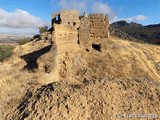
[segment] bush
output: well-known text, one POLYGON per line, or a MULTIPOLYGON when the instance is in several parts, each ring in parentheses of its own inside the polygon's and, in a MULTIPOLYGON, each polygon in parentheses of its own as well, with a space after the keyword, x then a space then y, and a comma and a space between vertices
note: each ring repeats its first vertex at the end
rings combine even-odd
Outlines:
POLYGON ((14 47, 11 45, 0 45, 0 62, 1 62, 12 56, 14 47))
POLYGON ((31 41, 29 38, 24 38, 18 41, 19 46, 20 45, 26 44, 27 43, 31 41))
POLYGON ((41 26, 43 27, 39 27, 39 32, 40 34, 48 31, 48 26, 41 26))
POLYGON ((36 35, 35 36, 34 34, 33 39, 40 38, 40 35, 38 34, 36 35))

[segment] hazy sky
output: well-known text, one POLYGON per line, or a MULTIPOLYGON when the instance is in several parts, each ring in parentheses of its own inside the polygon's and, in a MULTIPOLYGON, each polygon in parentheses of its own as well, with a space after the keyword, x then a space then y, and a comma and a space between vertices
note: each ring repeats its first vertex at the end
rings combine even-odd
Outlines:
POLYGON ((61 10, 62 9, 78 9, 82 14, 85 10, 89 13, 97 12, 100 13, 104 13, 109 15, 110 22, 118 21, 123 19, 129 22, 137 22, 145 25, 148 24, 156 24, 160 23, 160 0, 0 0, 0 33, 24 34, 33 34, 38 33, 38 27, 44 25, 50 25, 51 15, 52 12, 57 12, 61 10))

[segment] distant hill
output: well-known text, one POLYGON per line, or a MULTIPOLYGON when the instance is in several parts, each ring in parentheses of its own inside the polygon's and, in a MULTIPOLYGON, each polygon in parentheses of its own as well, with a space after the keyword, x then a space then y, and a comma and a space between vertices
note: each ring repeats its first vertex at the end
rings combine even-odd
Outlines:
POLYGON ((13 44, 18 42, 20 39, 25 38, 30 38, 33 36, 31 35, 21 35, 7 34, 0 34, 0 43, 5 43, 3 44, 9 43, 13 43, 13 44))
POLYGON ((149 43, 156 44, 160 45, 160 24, 159 24, 144 26, 140 24, 134 23, 133 22, 129 23, 123 20, 121 21, 120 21, 113 23, 110 25, 110 29, 117 29, 117 30, 125 33, 131 37, 142 41, 145 42, 149 43))

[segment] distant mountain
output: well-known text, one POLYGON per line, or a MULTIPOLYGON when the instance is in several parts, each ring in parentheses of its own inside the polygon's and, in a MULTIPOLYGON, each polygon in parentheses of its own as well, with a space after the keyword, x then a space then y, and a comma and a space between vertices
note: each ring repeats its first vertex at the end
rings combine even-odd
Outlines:
POLYGON ((150 25, 144 26, 140 24, 131 22, 132 23, 125 22, 127 21, 121 20, 123 21, 120 21, 113 23, 110 25, 110 29, 113 30, 115 29, 122 32, 127 34, 129 36, 138 40, 145 42, 154 44, 158 44, 159 46, 160 42, 160 24, 150 25))
POLYGON ((0 43, 17 43, 20 39, 25 38, 30 38, 33 36, 31 35, 21 35, 7 34, 0 34, 0 43))

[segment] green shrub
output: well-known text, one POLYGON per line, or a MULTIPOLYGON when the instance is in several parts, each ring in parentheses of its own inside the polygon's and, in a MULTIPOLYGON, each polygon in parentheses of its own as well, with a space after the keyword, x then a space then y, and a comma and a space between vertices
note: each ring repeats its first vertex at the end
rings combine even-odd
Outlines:
POLYGON ((48 31, 48 26, 41 26, 43 27, 39 27, 39 32, 40 34, 48 31))
POLYGON ((22 38, 24 39, 20 39, 18 42, 19 45, 22 45, 27 43, 31 41, 29 38, 22 38))
POLYGON ((12 56, 14 47, 11 45, 0 45, 0 62, 1 62, 12 56))

